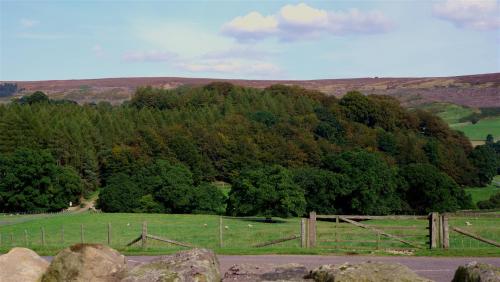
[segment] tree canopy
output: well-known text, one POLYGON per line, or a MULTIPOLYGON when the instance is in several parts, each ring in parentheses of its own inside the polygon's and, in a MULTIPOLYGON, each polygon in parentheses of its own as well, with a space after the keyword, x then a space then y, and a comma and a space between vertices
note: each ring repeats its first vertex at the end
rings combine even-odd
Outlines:
MULTIPOLYGON (((158 212, 223 212, 226 200, 211 183, 217 180, 231 183, 235 190, 230 194, 227 214, 297 215, 312 210, 329 212, 381 214, 411 212, 423 213, 430 208, 457 209, 466 205, 460 192, 465 185, 486 185, 500 168, 500 145, 491 140, 486 146, 473 149, 468 139, 461 133, 450 129, 439 117, 423 111, 404 109, 395 98, 375 95, 365 96, 358 92, 350 92, 340 99, 295 86, 276 85, 263 89, 241 87, 223 82, 197 87, 186 86, 175 89, 139 88, 130 102, 113 106, 108 103, 79 105, 70 102, 49 100, 43 93, 36 93, 13 103, 0 105, 0 153, 9 157, 19 148, 25 148, 36 154, 49 154, 57 170, 73 171, 83 186, 83 195, 101 188, 99 204, 105 211, 158 212), (426 188, 415 193, 437 192, 449 195, 427 203, 413 203, 408 193, 421 184, 426 188), (260 197, 263 193, 266 189, 272 197, 261 201, 248 201, 248 197, 260 197), (418 176, 430 175, 435 184, 419 183, 418 176), (260 207, 245 206, 248 202, 260 207)), ((15 207, 29 210, 38 208, 25 204, 15 207)), ((0 175, 0 185, 7 187, 5 177, 0 175)), ((19 189, 28 191, 30 183, 21 185, 19 189)))

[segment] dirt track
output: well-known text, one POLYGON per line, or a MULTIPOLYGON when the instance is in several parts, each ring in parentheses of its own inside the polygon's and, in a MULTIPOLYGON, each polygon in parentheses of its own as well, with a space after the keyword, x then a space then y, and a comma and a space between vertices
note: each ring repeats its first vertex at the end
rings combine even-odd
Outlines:
MULTIPOLYGON (((473 261, 482 262, 500 266, 500 257, 496 258, 452 258, 448 257, 444 258, 430 257, 387 257, 365 256, 326 256, 304 255, 269 255, 247 256, 233 256, 219 255, 219 259, 222 273, 225 273, 231 265, 244 263, 257 264, 276 264, 297 263, 302 264, 309 268, 312 268, 324 264, 340 264, 346 262, 357 263, 367 261, 373 261, 391 263, 400 263, 407 266, 421 276, 440 282, 448 282, 452 280, 454 273, 458 266, 473 261)), ((146 262, 156 257, 153 256, 130 256, 127 257, 130 264, 136 264, 142 262, 146 262)))

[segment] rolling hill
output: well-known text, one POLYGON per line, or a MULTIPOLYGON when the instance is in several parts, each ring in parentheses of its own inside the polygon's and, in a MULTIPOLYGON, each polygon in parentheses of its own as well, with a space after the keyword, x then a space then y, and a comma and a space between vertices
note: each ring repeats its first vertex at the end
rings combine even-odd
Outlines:
MULTIPOLYGON (((186 85, 201 85, 216 81, 227 81, 237 85, 261 88, 274 84, 298 85, 310 89, 319 90, 329 95, 341 96, 351 90, 357 90, 367 94, 381 94, 393 96, 399 99, 404 105, 413 107, 434 102, 444 102, 473 107, 487 107, 500 106, 500 73, 485 74, 450 77, 396 78, 362 78, 340 79, 304 80, 240 80, 197 78, 159 77, 114 78, 70 80, 26 81, 14 81, 22 90, 14 95, 15 98, 37 90, 45 91, 52 99, 70 99, 82 103, 105 101, 117 104, 129 99, 137 87, 149 85, 162 88, 173 88, 186 85)), ((2 101, 8 101, 13 97, 4 97, 2 101)))

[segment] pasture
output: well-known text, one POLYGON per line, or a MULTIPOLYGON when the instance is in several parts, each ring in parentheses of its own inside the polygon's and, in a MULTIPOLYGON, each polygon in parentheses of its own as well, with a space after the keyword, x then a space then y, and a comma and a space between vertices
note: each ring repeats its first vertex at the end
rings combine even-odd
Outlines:
MULTIPOLYGON (((127 254, 156 254, 171 253, 184 248, 148 239, 147 249, 142 249, 139 243, 126 248, 126 244, 141 235, 142 223, 146 221, 149 234, 202 247, 210 248, 221 254, 318 254, 341 253, 386 255, 397 254, 428 255, 451 255, 500 256, 500 249, 485 244, 457 234, 450 234, 451 250, 429 250, 425 248, 408 251, 409 247, 385 237, 381 237, 368 230, 359 228, 343 221, 337 225, 330 221, 318 221, 317 229, 318 235, 318 245, 313 248, 301 248, 301 238, 257 249, 255 245, 300 234, 300 218, 274 219, 275 223, 267 223, 261 218, 223 218, 222 226, 219 225, 220 216, 211 215, 134 214, 92 213, 86 212, 77 214, 73 213, 58 214, 46 216, 0 215, 0 233, 1 237, 0 252, 5 252, 14 246, 25 246, 33 249, 41 254, 50 255, 69 245, 82 242, 108 244, 108 231, 111 246, 127 254), (222 242, 219 240, 222 228, 222 242)), ((398 220, 379 219, 363 221, 363 224, 368 224, 397 235, 423 246, 427 244, 426 220, 398 220)), ((497 218, 458 218, 450 220, 453 225, 462 227, 492 239, 500 239, 500 229, 490 228, 499 222, 497 218)))
POLYGON ((500 140, 500 117, 494 117, 484 118, 475 124, 468 122, 460 123, 460 119, 468 116, 480 110, 468 107, 449 103, 435 102, 418 107, 437 115, 450 125, 451 128, 461 131, 471 140, 474 145, 482 144, 488 134, 492 134, 496 140, 500 140))
POLYGON ((482 119, 475 124, 469 123, 471 122, 465 123, 452 124, 451 127, 454 129, 464 132, 467 137, 472 140, 484 140, 488 134, 492 134, 496 140, 500 140, 500 117, 490 118, 482 119))
POLYGON ((488 186, 484 187, 465 188, 466 192, 471 195, 473 203, 477 205, 477 202, 487 200, 492 196, 497 193, 500 193, 500 175, 494 177, 493 181, 488 186))

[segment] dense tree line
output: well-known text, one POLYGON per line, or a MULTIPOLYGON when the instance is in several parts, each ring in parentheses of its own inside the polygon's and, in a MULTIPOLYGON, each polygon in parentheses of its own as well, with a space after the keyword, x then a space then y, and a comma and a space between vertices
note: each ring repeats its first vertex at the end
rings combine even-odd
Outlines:
MULTIPOLYGON (((486 161, 490 147, 473 149, 468 139, 461 133, 450 129, 440 118, 423 111, 406 111, 394 98, 374 95, 365 96, 357 92, 349 92, 341 99, 293 86, 275 85, 265 89, 243 88, 227 83, 214 83, 201 87, 184 87, 168 90, 147 87, 138 89, 132 100, 119 106, 112 106, 108 103, 81 105, 65 102, 55 102, 40 95, 24 98, 19 102, 0 106, 0 153, 4 159, 18 154, 18 147, 35 152, 49 152, 56 167, 72 169, 81 181, 81 194, 89 193, 101 187, 100 207, 106 211, 194 213, 193 212, 275 216, 301 215, 312 210, 324 213, 348 213, 379 214, 454 210, 471 205, 461 186, 481 186, 491 180, 491 171, 498 169, 498 158, 486 161), (227 199, 211 183, 216 180, 229 182, 234 186, 227 199)), ((0 198, 4 211, 30 207, 5 205, 0 198)), ((0 196, 10 192, 9 186, 1 184, 0 196)), ((0 171, 0 183, 6 183, 4 172, 0 171)), ((52 211, 60 206, 46 206, 52 211)))

